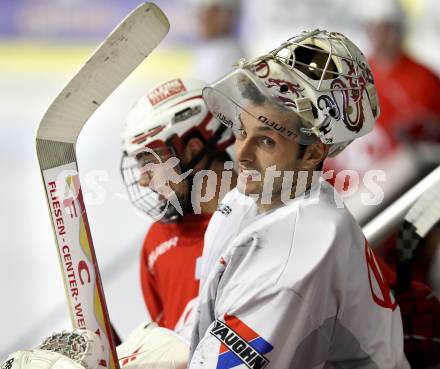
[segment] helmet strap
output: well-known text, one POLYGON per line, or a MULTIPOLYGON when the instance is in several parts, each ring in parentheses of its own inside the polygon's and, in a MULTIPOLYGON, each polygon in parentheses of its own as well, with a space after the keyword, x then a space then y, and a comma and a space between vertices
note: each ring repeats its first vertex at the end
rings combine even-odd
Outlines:
MULTIPOLYGON (((193 157, 189 163, 185 165, 181 164, 182 173, 192 169, 207 155, 207 161, 203 169, 206 170, 210 168, 212 164, 219 156, 219 152, 216 148, 216 145, 227 128, 225 125, 221 124, 215 132, 213 136, 207 141, 202 149, 193 157)), ((187 181, 188 185, 188 193, 185 198, 185 202, 182 206, 184 212, 190 209, 190 193, 192 189, 194 181, 194 175, 190 174, 185 180, 187 181)))
POLYGON ((185 165, 181 164, 182 172, 193 169, 203 158, 203 157, 207 156, 207 162, 204 168, 205 170, 210 168, 213 162, 217 158, 218 151, 215 146, 227 128, 225 125, 221 124, 216 131, 212 137, 207 141, 202 149, 193 157, 189 163, 185 165))

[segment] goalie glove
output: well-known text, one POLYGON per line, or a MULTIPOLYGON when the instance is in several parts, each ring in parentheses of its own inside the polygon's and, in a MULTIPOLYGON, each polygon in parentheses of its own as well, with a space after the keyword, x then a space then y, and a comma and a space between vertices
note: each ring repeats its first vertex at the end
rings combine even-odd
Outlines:
MULTIPOLYGON (((101 339, 94 333, 80 328, 71 332, 56 333, 47 338, 37 349, 17 351, 9 356, 1 365, 1 369, 97 369, 106 365, 102 360, 104 349, 101 339)), ((148 368, 163 369, 186 369, 188 360, 189 346, 187 342, 173 331, 164 328, 158 327, 156 323, 141 324, 130 334, 125 342, 117 347, 117 351, 120 365, 122 369, 144 369, 148 368)))
POLYGON ((186 369, 188 361, 189 349, 188 343, 175 332, 165 328, 159 327, 156 323, 152 322, 147 324, 143 324, 139 326, 130 334, 125 342, 117 347, 117 352, 121 369, 141 369, 145 368, 166 369, 186 369))
POLYGON ((59 353, 40 349, 35 349, 31 350, 20 350, 8 356, 1 364, 1 369, 84 369, 83 366, 71 359, 59 353))
POLYGON ((104 364, 104 346, 99 336, 90 331, 82 329, 77 329, 71 332, 56 333, 45 339, 38 348, 30 350, 20 350, 10 355, 1 365, 1 369, 97 369, 100 364, 104 364))
POLYGON ((75 331, 69 332, 56 333, 45 339, 39 347, 40 349, 57 352, 75 361, 87 369, 94 369, 98 368, 100 364, 104 367, 107 366, 105 362, 105 351, 103 343, 100 337, 96 334, 90 331, 83 329, 76 329, 75 331))

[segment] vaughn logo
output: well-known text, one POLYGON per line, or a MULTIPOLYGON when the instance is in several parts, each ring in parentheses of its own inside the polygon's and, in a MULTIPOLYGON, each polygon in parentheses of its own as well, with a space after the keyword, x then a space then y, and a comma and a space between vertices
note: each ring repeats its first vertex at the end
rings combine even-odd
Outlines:
POLYGON ((1 369, 11 369, 12 365, 14 361, 14 358, 12 358, 6 361, 1 365, 1 369))
POLYGON ((216 369, 227 369, 235 367, 244 363, 249 369, 257 369, 264 368, 269 364, 269 360, 264 355, 273 350, 273 346, 243 322, 239 318, 225 314, 224 316, 225 322, 218 320, 215 321, 214 327, 210 330, 210 334, 217 338, 221 343, 217 365, 216 369))
POLYGON ((229 206, 225 204, 219 204, 216 210, 217 211, 218 211, 224 215, 228 215, 232 212, 232 208, 229 206))

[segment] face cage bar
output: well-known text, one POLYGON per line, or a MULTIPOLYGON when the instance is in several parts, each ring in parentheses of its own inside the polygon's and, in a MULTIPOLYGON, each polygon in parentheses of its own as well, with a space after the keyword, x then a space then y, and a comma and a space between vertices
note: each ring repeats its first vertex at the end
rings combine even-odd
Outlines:
POLYGON ((154 160, 147 161, 142 158, 142 154, 151 154, 156 161, 161 164, 166 161, 172 157, 177 157, 176 150, 171 146, 159 146, 154 148, 146 147, 139 148, 130 155, 136 161, 137 165, 141 164, 140 170, 142 173, 142 167, 150 163, 154 163, 154 160))
POLYGON ((284 42, 277 48, 267 54, 248 61, 241 59, 239 63, 240 67, 250 66, 269 59, 272 59, 283 64, 305 82, 309 84, 310 82, 303 77, 302 73, 300 73, 295 69, 295 65, 300 65, 321 72, 321 77, 316 88, 317 91, 322 92, 361 90, 362 88, 359 83, 360 74, 359 73, 358 64, 345 44, 337 37, 335 37, 336 33, 328 32, 325 33, 327 37, 315 37, 323 31, 315 30, 314 31, 306 32, 298 36, 293 37, 284 42), (291 55, 295 56, 295 50, 291 50, 292 46, 301 47, 305 48, 324 54, 328 55, 324 68, 314 67, 308 64, 300 62, 295 59, 291 60, 286 57, 277 55, 284 50, 288 50, 291 55), (352 78, 358 87, 350 88, 321 89, 321 87, 324 77, 327 73, 348 78, 352 78), (349 75, 345 73, 327 70, 328 67, 333 57, 335 57, 353 62, 354 70, 354 75, 349 75), (314 37, 323 41, 328 42, 329 46, 330 52, 326 52, 320 48, 309 45, 300 44, 300 42, 310 37, 314 37), (340 43, 345 49, 349 57, 340 55, 333 52, 334 49, 331 40, 340 43))
POLYGON ((139 168, 138 161, 133 157, 126 154, 122 155, 120 168, 122 177, 130 200, 134 206, 143 212, 153 220, 158 221, 164 217, 170 204, 169 201, 160 198, 158 193, 148 187, 142 186, 138 183, 141 177, 141 169, 139 168))

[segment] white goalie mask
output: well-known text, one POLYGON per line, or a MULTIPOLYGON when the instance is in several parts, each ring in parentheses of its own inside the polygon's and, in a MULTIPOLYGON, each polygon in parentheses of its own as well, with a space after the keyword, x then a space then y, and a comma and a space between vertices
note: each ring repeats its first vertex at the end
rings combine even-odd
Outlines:
POLYGON ((242 114, 248 115, 260 124, 264 124, 284 136, 304 145, 319 141, 329 145, 329 156, 334 156, 355 139, 369 133, 379 115, 379 104, 372 74, 366 58, 358 48, 342 34, 318 30, 313 30, 291 38, 269 53, 249 61, 241 60, 238 67, 233 71, 204 89, 203 96, 210 110, 218 120, 233 129, 241 129, 242 114))
POLYGON ((233 135, 212 116, 202 98, 202 88, 207 86, 199 81, 191 79, 173 79, 151 89, 137 102, 128 115, 122 136, 124 152, 121 163, 121 173, 131 201, 136 207, 144 212, 154 220, 160 220, 165 222, 176 221, 187 208, 186 200, 178 196, 171 187, 171 183, 178 183, 185 180, 191 185, 192 181, 192 169, 203 157, 207 157, 207 167, 217 158, 222 155, 226 155, 225 151, 234 141, 233 135), (197 138, 201 140, 204 146, 200 153, 195 156, 192 161, 184 166, 182 161, 186 144, 192 138, 197 138), (146 176, 150 177, 146 186, 143 182, 146 176), (152 167, 156 168, 153 174, 148 168, 152 167))

